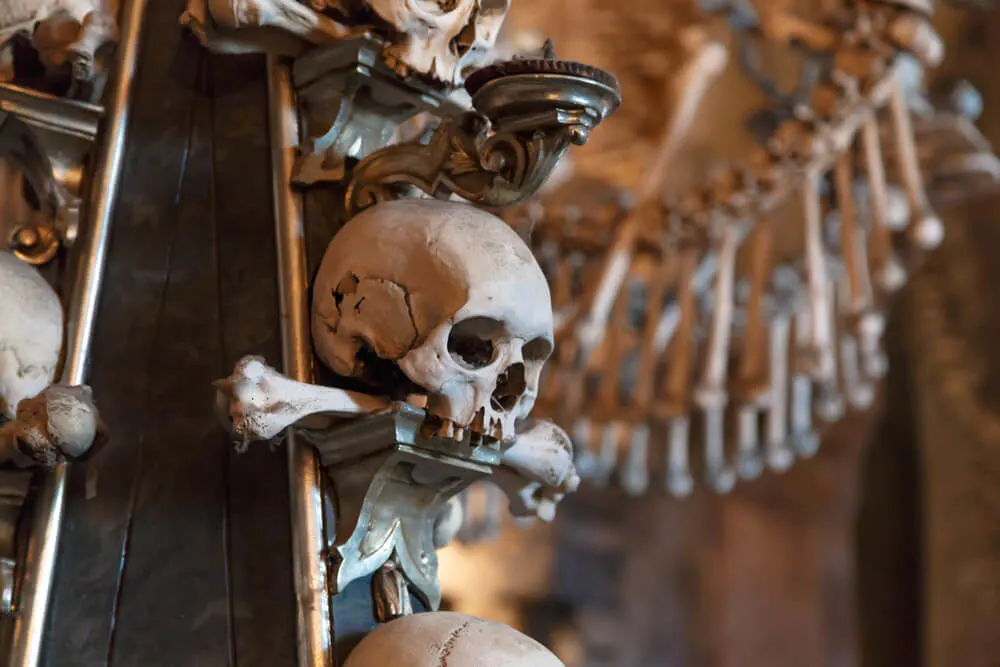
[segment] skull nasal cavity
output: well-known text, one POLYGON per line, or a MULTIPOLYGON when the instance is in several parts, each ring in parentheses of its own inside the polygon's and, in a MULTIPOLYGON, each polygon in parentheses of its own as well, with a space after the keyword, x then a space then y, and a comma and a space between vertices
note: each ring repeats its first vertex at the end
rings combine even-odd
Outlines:
POLYGON ((519 399, 526 390, 525 367, 523 363, 516 363, 509 367, 498 377, 497 386, 492 396, 493 407, 498 407, 505 411, 509 411, 515 408, 519 399))

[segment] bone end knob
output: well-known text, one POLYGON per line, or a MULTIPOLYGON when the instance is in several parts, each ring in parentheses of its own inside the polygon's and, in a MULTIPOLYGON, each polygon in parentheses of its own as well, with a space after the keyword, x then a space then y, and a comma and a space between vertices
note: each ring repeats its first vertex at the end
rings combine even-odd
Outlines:
POLYGON ((846 410, 845 399, 837 392, 835 387, 827 383, 819 383, 818 390, 815 403, 817 416, 824 421, 829 423, 837 421, 842 418, 846 410))
POLYGON ((945 231, 944 226, 940 218, 934 215, 927 214, 915 221, 912 226, 913 240, 921 250, 929 251, 937 248, 943 240, 945 231))
POLYGON ((795 452, 802 458, 810 458, 818 452, 820 445, 820 439, 818 434, 814 431, 796 434, 791 439, 791 445, 795 452))
POLYGON ((729 493, 735 486, 737 480, 736 473, 730 469, 725 467, 720 467, 709 471, 706 479, 707 483, 716 493, 723 494, 729 493))
POLYGON ((764 468, 764 460, 758 452, 744 452, 740 454, 737 464, 737 469, 740 477, 744 479, 750 480, 758 478, 763 472, 764 468))
POLYGON ((784 443, 779 443, 767 449, 767 466, 771 471, 779 473, 784 472, 791 468, 795 458, 793 451, 784 443))
POLYGON ((879 284, 887 293, 894 293, 904 286, 908 277, 907 272, 901 261, 895 257, 890 257, 885 263, 879 272, 878 279, 879 284))
POLYGON ((694 484, 692 476, 687 471, 672 471, 667 475, 666 486, 667 492, 676 497, 680 498, 689 496, 693 492, 694 484))

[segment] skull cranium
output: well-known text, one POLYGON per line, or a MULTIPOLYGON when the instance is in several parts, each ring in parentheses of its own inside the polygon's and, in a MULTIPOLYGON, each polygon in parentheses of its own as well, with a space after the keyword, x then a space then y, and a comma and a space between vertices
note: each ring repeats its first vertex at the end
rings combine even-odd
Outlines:
POLYGON ((22 400, 34 397, 47 387, 54 379, 61 351, 63 332, 63 318, 62 307, 57 295, 36 269, 8 252, 0 251, 0 415, 12 419, 16 416, 17 406, 22 400))
POLYGON ((426 612, 401 617, 381 626, 366 636, 348 656, 346 667, 380 667, 386 665, 408 665, 412 667, 479 667, 486 665, 497 667, 563 667, 563 663, 540 643, 504 624, 454 612, 426 612))
POLYGON ((539 265, 521 238, 500 219, 471 205, 433 200, 406 200, 381 203, 352 218, 331 241, 313 285, 312 337, 320 359, 339 375, 359 377, 389 393, 425 393, 428 413, 441 432, 460 439, 466 428, 489 439, 508 441, 514 437, 515 420, 528 416, 534 404, 543 365, 553 349, 553 318, 548 286, 539 265))

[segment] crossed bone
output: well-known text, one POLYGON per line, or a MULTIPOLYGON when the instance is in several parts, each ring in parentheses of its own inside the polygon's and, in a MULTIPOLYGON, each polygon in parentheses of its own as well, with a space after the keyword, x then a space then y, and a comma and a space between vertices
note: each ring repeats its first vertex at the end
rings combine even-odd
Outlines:
MULTIPOLYGON (((218 411, 226 419, 239 452, 255 441, 276 441, 294 429, 311 441, 340 421, 388 409, 391 405, 390 400, 358 392, 296 381, 280 373, 259 356, 247 356, 240 360, 229 377, 216 382, 218 411)), ((500 465, 489 478, 509 496, 511 511, 515 516, 535 516, 548 522, 553 519, 556 506, 566 494, 576 490, 580 480, 574 467, 571 440, 563 430, 550 422, 542 421, 517 436, 513 442, 505 443, 500 465)))

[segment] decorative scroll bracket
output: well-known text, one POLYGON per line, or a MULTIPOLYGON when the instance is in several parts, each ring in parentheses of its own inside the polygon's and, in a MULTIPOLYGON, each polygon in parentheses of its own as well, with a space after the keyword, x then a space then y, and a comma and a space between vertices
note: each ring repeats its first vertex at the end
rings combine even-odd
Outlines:
POLYGON ((491 445, 474 446, 449 439, 421 435, 424 412, 405 403, 397 403, 387 410, 356 419, 329 430, 317 431, 301 428, 295 430, 316 445, 320 460, 331 480, 338 510, 330 550, 335 572, 335 593, 342 591, 352 582, 374 573, 390 560, 394 561, 428 608, 437 609, 441 596, 434 540, 435 523, 449 501, 475 481, 489 477, 501 463, 502 451, 491 445))
POLYGON ((498 208, 519 204, 541 188, 570 144, 585 145, 591 131, 620 105, 621 98, 616 79, 603 71, 545 59, 541 61, 518 61, 494 67, 479 87, 470 86, 475 109, 443 122, 427 145, 414 142, 386 147, 369 155, 354 168, 346 197, 346 209, 350 216, 381 201, 406 195, 406 186, 414 187, 433 197, 444 199, 454 195, 483 206, 498 208), (569 73, 578 68, 584 73, 569 73))
POLYGON ((449 115, 463 111, 463 107, 446 97, 448 92, 414 78, 401 79, 384 62, 384 45, 372 36, 341 40, 330 46, 313 49, 296 59, 293 68, 293 81, 300 104, 305 135, 292 171, 292 182, 298 185, 311 185, 318 182, 342 180, 346 174, 345 159, 360 160, 387 144, 400 124, 421 112, 449 115))

